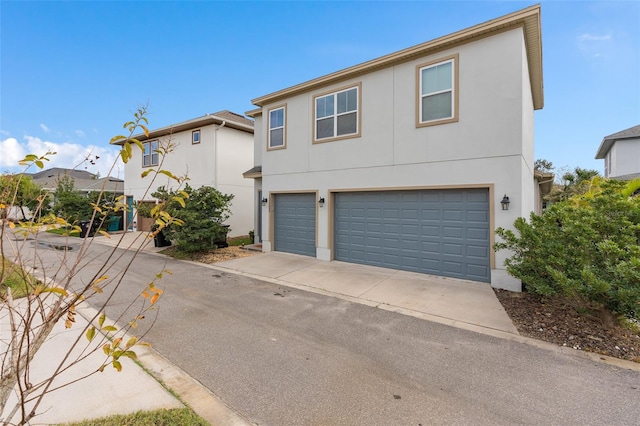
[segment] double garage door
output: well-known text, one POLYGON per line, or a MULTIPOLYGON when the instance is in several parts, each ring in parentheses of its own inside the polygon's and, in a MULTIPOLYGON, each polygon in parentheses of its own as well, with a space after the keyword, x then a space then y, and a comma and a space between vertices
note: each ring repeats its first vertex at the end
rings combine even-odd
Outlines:
MULTIPOLYGON (((478 189, 423 190, 381 191, 336 193, 334 207, 334 256, 336 260, 485 282, 490 282, 490 245, 489 190, 478 189)), ((315 256, 315 194, 276 194, 274 242, 276 250, 315 256)))

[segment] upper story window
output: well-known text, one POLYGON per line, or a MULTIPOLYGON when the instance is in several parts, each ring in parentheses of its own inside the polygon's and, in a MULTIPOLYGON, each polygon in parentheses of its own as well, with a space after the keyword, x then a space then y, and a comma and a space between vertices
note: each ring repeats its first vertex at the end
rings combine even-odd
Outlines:
POLYGON ((192 131, 192 144, 199 144, 200 142, 200 131, 199 129, 197 130, 192 131))
POLYGON ((344 89, 314 97, 314 142, 321 142, 357 136, 360 136, 360 118, 359 114, 360 104, 360 85, 344 89))
POLYGON ((158 160, 159 156, 158 152, 159 144, 157 140, 153 141, 147 142, 144 143, 143 164, 143 167, 154 166, 158 166, 158 160))
POLYGON ((458 55, 453 56, 417 66, 417 77, 418 87, 416 115, 416 123, 417 127, 441 124, 458 121, 458 74, 457 69, 458 55))
POLYGON ((282 106, 269 110, 268 117, 268 150, 275 149, 281 149, 286 147, 286 106, 282 106))

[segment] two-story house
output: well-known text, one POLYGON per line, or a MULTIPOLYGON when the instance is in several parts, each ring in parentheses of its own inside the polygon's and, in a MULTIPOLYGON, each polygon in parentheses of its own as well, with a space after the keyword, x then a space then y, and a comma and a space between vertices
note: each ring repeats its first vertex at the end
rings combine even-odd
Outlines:
POLYGON ((640 177, 640 125, 638 125, 605 137, 604 137, 596 154, 595 159, 604 159, 604 177, 622 180, 629 180, 640 177))
POLYGON ((254 167, 244 175, 255 179, 257 228, 264 252, 279 251, 305 255, 328 261, 336 260, 491 283, 495 287, 519 290, 522 284, 507 274, 503 262, 508 253, 493 251, 495 228, 511 228, 515 219, 533 212, 538 183, 534 180, 534 111, 543 107, 542 57, 540 7, 535 6, 257 98, 252 101, 258 108, 246 113, 255 119, 254 167))
MULTIPOLYGON (((128 205, 133 206, 134 202, 156 202, 151 195, 158 187, 163 186, 169 189, 175 189, 176 182, 161 174, 149 189, 150 176, 142 177, 143 172, 151 168, 168 170, 176 176, 189 176, 188 184, 192 187, 211 186, 225 194, 234 194, 231 209, 231 216, 227 222, 230 227, 229 236, 247 235, 254 228, 253 184, 242 177, 242 173, 253 165, 253 121, 243 116, 226 110, 150 131, 148 136, 142 134, 133 136, 144 144, 144 152, 138 149, 133 149, 133 156, 125 166, 124 192, 127 198, 128 205), (173 145, 172 151, 163 157, 159 152, 159 148, 169 143, 173 145)), ((135 216, 131 208, 127 218, 127 229, 132 229, 135 216)), ((136 223, 138 230, 150 231, 150 224, 136 223)), ((122 145, 122 140, 114 143, 122 145)))

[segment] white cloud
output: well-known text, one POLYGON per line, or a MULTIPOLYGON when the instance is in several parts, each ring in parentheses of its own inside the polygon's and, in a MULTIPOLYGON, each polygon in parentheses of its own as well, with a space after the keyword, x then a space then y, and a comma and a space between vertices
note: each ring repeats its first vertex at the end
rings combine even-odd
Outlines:
MULTIPOLYGON (((118 155, 119 151, 116 147, 89 145, 85 146, 73 143, 59 143, 43 140, 37 137, 25 136, 22 143, 13 138, 8 138, 0 141, 0 151, 2 155, 0 159, 0 165, 1 171, 17 172, 24 171, 23 167, 19 166, 18 162, 28 154, 45 155, 46 152, 53 152, 57 154, 48 156, 49 161, 45 161, 45 169, 55 167, 85 169, 92 173, 98 173, 103 177, 110 175, 114 177, 124 178, 124 167, 118 155), (115 167, 110 171, 115 162, 115 167)), ((28 172, 38 172, 36 168, 30 168, 28 172)))
POLYGON ((45 124, 41 123, 40 126, 45 133, 49 133, 50 131, 50 130, 45 124))
POLYGON ((585 33, 586 34, 582 34, 579 38, 580 41, 608 41, 612 40, 612 36, 609 34, 601 36, 589 34, 585 33))
POLYGON ((18 165, 18 161, 24 158, 25 154, 24 147, 14 138, 10 138, 12 137, 0 141, 0 152, 2 152, 2 156, 0 156, 0 172, 4 172, 5 170, 12 171, 12 168, 18 165))
POLYGON ((578 46, 581 51, 588 56, 596 58, 605 57, 609 57, 614 48, 614 37, 610 34, 599 35, 587 33, 583 33, 578 38, 578 46))
POLYGON ((85 137, 85 132, 81 130, 76 130, 73 132, 77 135, 76 136, 83 138, 85 137))

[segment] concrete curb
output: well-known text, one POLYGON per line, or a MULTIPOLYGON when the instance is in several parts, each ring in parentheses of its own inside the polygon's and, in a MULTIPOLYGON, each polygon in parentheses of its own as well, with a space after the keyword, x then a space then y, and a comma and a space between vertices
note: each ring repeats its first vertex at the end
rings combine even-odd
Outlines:
MULTIPOLYGON (((253 425, 233 410, 207 388, 155 350, 148 346, 138 346, 134 348, 138 362, 147 373, 157 381, 159 385, 178 396, 178 400, 190 407, 193 411, 212 425, 223 425, 238 426, 253 425)), ((95 317, 98 311, 90 306, 80 306, 76 311, 88 321, 95 317)), ((127 341, 131 336, 126 334, 122 341, 127 341)))

